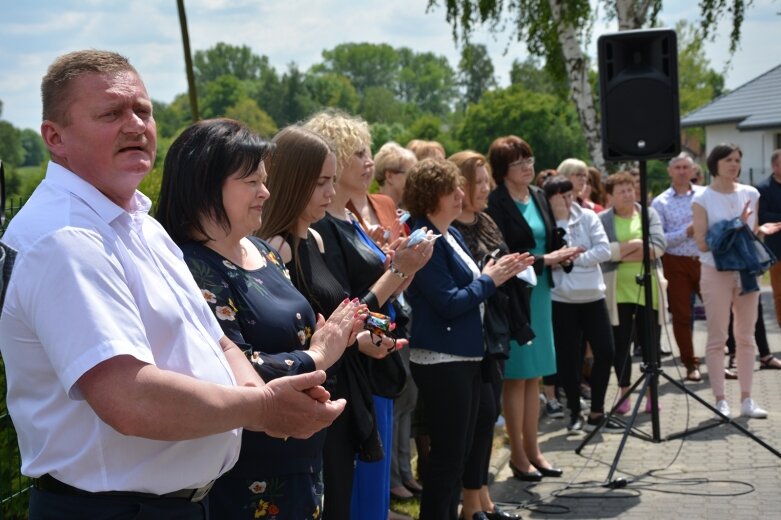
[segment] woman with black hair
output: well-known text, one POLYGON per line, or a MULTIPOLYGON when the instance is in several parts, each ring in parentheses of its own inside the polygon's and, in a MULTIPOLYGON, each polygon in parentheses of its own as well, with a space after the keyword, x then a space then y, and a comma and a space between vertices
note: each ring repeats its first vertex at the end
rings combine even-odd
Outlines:
MULTIPOLYGON (((581 252, 572 262, 572 268, 568 273, 559 268, 551 270, 555 286, 551 289, 553 325, 559 384, 564 388, 571 417, 567 428, 569 432, 576 432, 584 428, 581 413, 581 376, 585 342, 591 345, 594 360, 591 375, 591 412, 587 418, 586 429, 592 429, 602 422, 604 414, 604 402, 614 353, 612 331, 605 301, 605 285, 599 263, 610 259, 610 246, 604 229, 597 215, 591 210, 580 206, 577 202, 572 182, 563 176, 554 176, 545 181, 543 187, 558 228, 565 230, 564 238, 568 245, 580 248, 581 252)), ((604 426, 605 430, 623 430, 620 425, 611 421, 604 426)))
MULTIPOLYGON (((201 121, 186 129, 172 144, 165 161, 161 192, 156 217, 181 249, 186 262, 227 337, 243 349, 265 382, 278 377, 328 368, 340 358, 363 324, 357 313, 363 309, 356 301, 342 300, 326 322, 316 315, 306 298, 293 286, 277 251, 261 240, 250 236, 261 224, 262 209, 269 196, 263 159, 273 147, 241 123, 227 119, 201 121)), ((320 471, 325 430, 307 439, 280 439, 244 429, 242 435, 241 451, 236 465, 216 481, 210 493, 210 514, 216 518, 256 518, 267 515, 280 519, 320 518, 323 488, 320 471)))

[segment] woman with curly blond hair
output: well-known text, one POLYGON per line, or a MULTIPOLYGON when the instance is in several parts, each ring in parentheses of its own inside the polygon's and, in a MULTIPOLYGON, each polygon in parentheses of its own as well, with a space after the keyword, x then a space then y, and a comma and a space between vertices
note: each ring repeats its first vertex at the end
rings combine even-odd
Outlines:
MULTIPOLYGON (((305 128, 325 136, 334 144, 337 162, 335 193, 327 208, 325 217, 312 226, 322 238, 326 265, 352 298, 357 297, 373 311, 385 314, 395 320, 395 310, 392 301, 408 284, 413 274, 431 258, 432 246, 425 241, 407 248, 409 239, 398 239, 388 245, 391 256, 379 249, 346 206, 352 194, 365 190, 374 171, 370 148, 371 138, 367 122, 338 111, 329 110, 316 114, 304 124, 305 128)), ((404 381, 392 392, 377 386, 377 379, 368 375, 365 356, 356 360, 352 356, 349 363, 336 377, 335 395, 349 396, 346 410, 329 429, 324 455, 324 480, 326 488, 324 514, 326 519, 346 520, 350 518, 373 520, 386 520, 389 511, 390 465, 389 449, 392 444, 393 398, 401 391, 404 381), (362 413, 356 413, 358 403, 365 405, 362 413), (382 443, 374 442, 378 433, 382 443), (356 386, 361 386, 361 391, 356 394, 356 386)), ((397 354, 371 365, 382 364, 378 371, 399 360, 397 354)), ((348 351, 346 357, 355 354, 348 351)))

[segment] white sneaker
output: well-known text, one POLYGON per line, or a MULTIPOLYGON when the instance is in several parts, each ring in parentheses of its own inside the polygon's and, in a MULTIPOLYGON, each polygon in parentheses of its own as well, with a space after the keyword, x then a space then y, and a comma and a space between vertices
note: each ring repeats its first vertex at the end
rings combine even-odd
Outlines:
MULTIPOLYGON (((716 407, 719 412, 728 418, 732 417, 731 413, 730 408, 726 400, 721 400, 717 402, 716 407)), ((717 415, 716 418, 719 419, 723 419, 721 416, 717 415)))
POLYGON ((751 397, 744 399, 741 405, 741 415, 746 417, 753 418, 766 418, 768 415, 767 411, 759 407, 751 397))

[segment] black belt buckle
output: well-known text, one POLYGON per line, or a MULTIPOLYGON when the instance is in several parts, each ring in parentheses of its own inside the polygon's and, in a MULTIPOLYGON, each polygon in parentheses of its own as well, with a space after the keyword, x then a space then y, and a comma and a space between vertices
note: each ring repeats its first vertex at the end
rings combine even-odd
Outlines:
POLYGON ((183 489, 160 495, 139 492, 119 491, 90 492, 71 486, 60 481, 48 474, 46 474, 33 480, 33 486, 37 489, 48 492, 82 496, 102 496, 125 497, 133 497, 145 499, 183 499, 193 502, 200 502, 206 497, 214 483, 214 480, 201 487, 196 489, 183 489))

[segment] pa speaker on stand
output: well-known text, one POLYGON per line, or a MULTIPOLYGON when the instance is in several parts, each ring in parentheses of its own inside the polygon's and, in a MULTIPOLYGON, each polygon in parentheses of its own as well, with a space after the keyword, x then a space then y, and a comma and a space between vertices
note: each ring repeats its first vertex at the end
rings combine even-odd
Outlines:
POLYGON ((597 434, 627 397, 638 388, 640 395, 650 394, 652 434, 632 432, 642 399, 636 400, 630 417, 624 422, 625 430, 607 476, 606 487, 624 487, 628 483, 622 478, 612 479, 630 433, 653 442, 682 437, 726 423, 730 424, 779 458, 781 453, 730 418, 722 414, 713 406, 663 371, 659 365, 658 338, 654 338, 651 325, 653 319, 657 319, 652 300, 653 283, 651 275, 646 159, 667 159, 680 154, 680 123, 677 70, 677 39, 674 30, 655 29, 623 32, 603 35, 598 39, 598 60, 599 68, 603 154, 607 161, 639 161, 641 195, 640 199, 643 254, 643 271, 637 281, 644 289, 643 317, 646 335, 642 339, 644 365, 641 369, 642 375, 618 401, 600 425, 587 435, 575 451, 579 454, 593 436, 597 434), (660 376, 722 419, 661 439, 658 398, 658 382, 660 376))
POLYGON ((599 77, 600 81, 601 127, 604 158, 609 161, 660 159, 673 157, 680 152, 680 125, 677 60, 677 37, 673 29, 627 31, 601 36, 598 41, 599 77))

